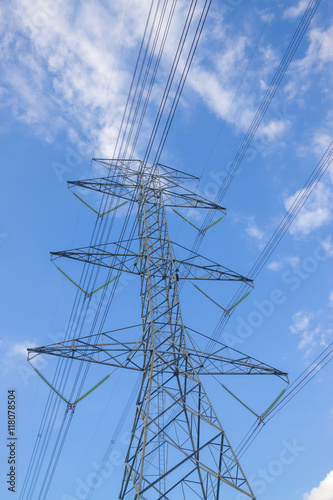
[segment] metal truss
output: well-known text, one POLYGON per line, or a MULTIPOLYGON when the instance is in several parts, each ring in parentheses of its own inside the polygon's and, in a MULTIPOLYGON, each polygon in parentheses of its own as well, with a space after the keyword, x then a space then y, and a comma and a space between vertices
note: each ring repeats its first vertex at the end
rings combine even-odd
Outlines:
POLYGON ((175 250, 187 250, 169 240, 165 206, 211 207, 210 202, 180 189, 179 183, 192 180, 193 176, 159 165, 146 165, 138 160, 95 160, 109 171, 109 176, 98 180, 70 183, 119 197, 126 197, 137 202, 138 237, 134 242, 123 241, 62 252, 52 252, 52 260, 63 256, 83 262, 140 275, 141 286, 142 333, 137 340, 126 342, 115 331, 28 350, 30 359, 42 353, 132 370, 140 372, 141 382, 118 500, 194 499, 217 500, 224 498, 225 488, 232 487, 250 498, 254 495, 204 388, 200 376, 205 375, 275 375, 287 381, 287 374, 217 342, 216 349, 209 353, 199 349, 184 325, 181 312, 177 281, 184 279, 242 281, 251 285, 251 280, 192 252, 183 260, 177 258, 175 250), (137 251, 128 248, 137 243, 137 251))
POLYGON ((155 163, 154 165, 149 165, 148 170, 141 160, 135 159, 132 160, 128 159, 103 159, 93 158, 92 161, 102 166, 108 170, 109 174, 116 176, 118 175, 125 180, 136 178, 137 179, 138 174, 145 179, 147 178, 160 181, 162 179, 163 185, 167 182, 175 187, 178 187, 180 183, 200 180, 195 176, 159 163, 155 163))
MULTIPOLYGON (((106 333, 102 333, 49 345, 38 348, 28 349, 29 360, 39 354, 47 354, 115 367, 144 372, 145 368, 144 360, 155 355, 163 361, 163 373, 174 375, 175 367, 174 360, 175 356, 187 359, 186 371, 183 375, 190 374, 193 366, 194 371, 201 375, 275 375, 287 382, 288 378, 287 373, 280 371, 241 352, 222 344, 222 346, 212 352, 205 352, 192 347, 184 348, 173 343, 170 347, 164 342, 154 350, 141 340, 127 342, 122 339, 123 335, 118 339, 106 333), (234 357, 229 357, 230 350, 234 357)), ((187 329, 185 329, 186 338, 190 341, 187 329)), ((177 368, 178 373, 182 374, 181 368, 177 368)))
MULTIPOLYGON (((66 257, 71 259, 93 264, 112 269, 138 275, 142 275, 142 270, 139 266, 140 261, 149 258, 141 245, 141 251, 137 252, 130 250, 127 246, 136 242, 141 243, 141 239, 126 240, 115 243, 109 243, 65 251, 51 252, 52 260, 62 257, 66 257)), ((189 256, 183 260, 177 259, 173 251, 172 258, 175 269, 174 279, 206 280, 242 281, 252 286, 252 280, 237 273, 180 245, 170 242, 172 246, 187 252, 189 256)), ((173 276, 166 273, 168 257, 161 256, 158 260, 151 261, 150 266, 150 272, 153 272, 155 276, 161 279, 167 279, 173 276)), ((161 241, 154 235, 151 239, 151 243, 157 248, 161 241)))
POLYGON ((226 209, 187 189, 179 185, 179 182, 183 182, 191 180, 198 180, 198 178, 170 168, 160 164, 154 165, 151 171, 142 173, 142 163, 137 160, 95 160, 100 164, 114 171, 117 175, 112 178, 111 176, 85 180, 68 182, 69 187, 82 187, 102 193, 118 197, 128 201, 139 201, 138 184, 138 176, 140 171, 144 181, 150 183, 150 190, 158 200, 163 195, 163 205, 166 207, 181 208, 193 208, 216 209, 226 214, 226 209), (121 183, 119 179, 120 174, 121 183))
MULTIPOLYGON (((160 189, 156 189, 156 193, 162 193, 164 197, 164 207, 183 208, 193 208, 216 209, 226 214, 226 209, 216 204, 209 201, 197 194, 195 194, 183 187, 179 188, 179 192, 175 191, 168 186, 170 185, 166 185, 160 189)), ((71 188, 75 186, 82 187, 102 193, 118 197, 128 201, 138 201, 136 190, 136 185, 134 181, 128 184, 116 182, 105 177, 101 178, 78 181, 69 181, 67 185, 71 188)))

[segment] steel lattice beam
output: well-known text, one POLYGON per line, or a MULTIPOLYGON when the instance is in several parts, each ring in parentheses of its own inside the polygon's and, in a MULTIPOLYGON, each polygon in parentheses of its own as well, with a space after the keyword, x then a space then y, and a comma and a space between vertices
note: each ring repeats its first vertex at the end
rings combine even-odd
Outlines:
MULTIPOLYGON (((51 252, 52 260, 63 257, 112 269, 138 275, 142 275, 142 271, 139 267, 138 262, 148 258, 146 253, 142 251, 138 253, 128 248, 129 240, 118 242, 55 252, 51 252)), ((175 270, 174 280, 184 280, 208 280, 241 281, 252 285, 252 280, 231 270, 184 247, 171 242, 173 246, 187 252, 190 256, 183 260, 178 259, 173 254, 172 258, 175 270)), ((169 258, 161 256, 158 260, 151 263, 151 270, 158 279, 169 279, 171 276, 166 271, 169 258)), ((158 245, 162 242, 157 238, 151 238, 152 245, 158 245)), ((132 242, 141 241, 133 239, 132 242)))
MULTIPOLYGON (((36 348, 28 349, 29 359, 33 359, 35 354, 47 354, 121 368, 139 371, 145 371, 145 359, 152 356, 154 351, 144 342, 128 342, 114 338, 104 332, 98 335, 80 338, 36 348)), ((274 375, 288 381, 287 373, 281 371, 227 346, 217 349, 212 352, 206 352, 192 348, 185 349, 174 343, 166 349, 163 342, 161 346, 157 346, 156 355, 162 360, 164 373, 173 374, 177 371, 181 373, 181 369, 175 360, 187 357, 188 361, 187 374, 196 373, 202 375, 274 375), (234 358, 223 355, 225 348, 233 352, 234 358)))
POLYGON ((226 214, 226 209, 215 203, 191 191, 180 185, 181 182, 199 180, 195 177, 157 163, 150 171, 143 169, 140 160, 99 160, 95 159, 96 162, 112 171, 113 177, 105 177, 76 181, 69 181, 68 184, 70 188, 77 186, 82 187, 102 193, 118 197, 130 201, 139 201, 138 186, 138 174, 146 185, 147 190, 156 198, 163 196, 163 205, 181 208, 193 208, 216 209, 226 214))

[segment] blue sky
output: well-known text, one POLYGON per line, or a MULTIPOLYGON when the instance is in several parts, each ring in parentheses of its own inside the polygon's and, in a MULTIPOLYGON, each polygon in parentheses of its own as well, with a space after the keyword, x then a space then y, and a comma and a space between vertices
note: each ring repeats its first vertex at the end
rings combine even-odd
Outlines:
MULTIPOLYGON (((0 15, 1 37, 1 119, 0 132, 2 159, 0 250, 2 255, 1 320, 1 416, 5 422, 7 389, 17 389, 18 496, 37 436, 49 390, 26 362, 26 348, 61 341, 68 325, 76 289, 50 262, 49 251, 88 246, 97 216, 70 193, 66 181, 100 176, 90 157, 112 157, 150 3, 148 0, 55 2, 18 0, 3 4, 0 15)), ((333 10, 329 2, 322 1, 253 141, 223 201, 229 215, 208 231, 198 252, 246 276, 277 225, 332 140, 333 108, 333 10)), ((213 200, 309 1, 227 0, 213 2, 160 161, 202 178, 191 187, 213 200)), ((218 340, 289 373, 292 382, 332 340, 333 287, 332 278, 333 239, 332 235, 333 169, 327 171, 256 280, 251 295, 238 306, 218 340)), ((265 427, 240 461, 257 497, 262 500, 329 500, 333 498, 333 430, 332 365, 328 365, 265 427)), ((119 489, 128 430, 131 426, 136 385, 135 376, 117 373, 77 407, 47 500, 87 499, 87 485, 112 439, 113 453, 110 463, 92 498, 114 498, 119 489)), ((144 154, 188 3, 179 0, 141 131, 135 149, 136 158, 144 154)), ((214 381, 205 380, 206 388, 235 449, 253 422, 253 416, 233 401, 214 381)), ((139 281, 123 276, 119 282, 105 327, 109 330, 139 323, 139 281)), ((209 336, 213 333, 222 311, 187 283, 181 296, 185 324, 209 336)), ((258 413, 262 413, 284 387, 281 381, 255 379, 238 381, 226 379, 224 383, 258 413)), ((171 238, 191 249, 196 236, 196 231, 169 210, 171 238)), ((228 304, 236 288, 231 283, 215 283, 206 289, 221 306, 228 304)), ((96 294, 87 306, 82 332, 90 331, 102 295, 96 294)), ((90 370, 86 383, 87 390, 109 372, 103 366, 90 370)), ((109 241, 117 241, 126 213, 125 208, 118 211, 109 241)), ((54 429, 50 439, 54 443, 65 409, 61 401, 54 417, 54 429)), ((47 358, 38 365, 46 377, 52 378, 56 360, 47 358)), ((79 264, 63 262, 62 267, 77 281, 82 270, 79 264)), ((3 444, 0 452, 2 477, 7 471, 7 451, 3 444)), ((101 202, 96 194, 79 192, 95 208, 101 202)), ((227 489, 226 499, 245 498, 227 489)), ((1 497, 12 498, 1 480, 1 497)), ((192 221, 200 225, 203 219, 192 214, 192 221)), ((104 281, 101 273, 96 286, 104 281)))

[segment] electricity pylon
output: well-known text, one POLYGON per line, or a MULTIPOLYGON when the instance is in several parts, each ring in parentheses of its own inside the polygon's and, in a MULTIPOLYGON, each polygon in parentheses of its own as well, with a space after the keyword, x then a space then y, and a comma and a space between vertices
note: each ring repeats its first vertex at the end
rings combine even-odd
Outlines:
POLYGON ((58 343, 28 350, 30 357, 43 353, 133 370, 141 372, 141 382, 120 491, 119 499, 153 500, 160 499, 220 499, 222 485, 228 485, 254 499, 252 491, 199 377, 210 374, 216 376, 227 374, 247 375, 257 374, 276 375, 286 380, 287 374, 220 344, 220 348, 210 353, 200 350, 192 338, 191 330, 184 326, 180 305, 178 285, 181 280, 212 280, 239 281, 252 284, 251 280, 195 253, 188 251, 189 258, 180 261, 175 252, 177 246, 170 240, 166 216, 166 207, 215 209, 225 213, 225 209, 184 188, 182 183, 194 177, 159 164, 150 165, 130 160, 96 160, 114 174, 103 178, 72 182, 69 187, 80 186, 138 203, 137 217, 138 239, 123 241, 52 253, 52 259, 65 257, 123 272, 140 275, 141 285, 142 336, 134 342, 126 342, 123 337, 119 341, 109 332, 58 343))

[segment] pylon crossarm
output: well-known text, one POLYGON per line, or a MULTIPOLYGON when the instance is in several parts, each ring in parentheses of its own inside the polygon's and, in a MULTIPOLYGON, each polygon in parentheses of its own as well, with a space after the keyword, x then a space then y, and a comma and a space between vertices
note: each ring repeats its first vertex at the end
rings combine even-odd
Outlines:
POLYGON ((124 241, 117 243, 111 243, 107 244, 80 248, 69 250, 55 252, 51 252, 51 260, 54 261, 60 257, 64 257, 86 263, 97 265, 108 268, 133 274, 140 274, 135 266, 135 262, 138 256, 138 253, 132 251, 124 245, 128 242, 124 241))
MULTIPOLYGON (((244 282, 252 286, 252 280, 194 252, 191 252, 183 246, 174 244, 175 247, 190 252, 190 256, 183 260, 173 257, 173 265, 176 269, 176 275, 173 274, 173 270, 166 271, 170 259, 157 254, 155 259, 150 258, 150 272, 161 279, 182 280, 207 280, 230 281, 239 281, 244 282)), ((63 257, 112 269, 142 276, 143 271, 138 266, 138 262, 147 259, 147 255, 142 250, 138 253, 128 248, 129 243, 128 239, 117 243, 108 243, 101 245, 97 245, 69 250, 51 252, 51 256, 52 262, 58 258, 63 257)), ((156 243, 159 241, 155 237, 156 243)), ((133 239, 132 242, 138 241, 133 239)), ((152 241, 154 244, 154 237, 152 241)))
POLYGON ((212 353, 204 352, 189 348, 184 349, 174 343, 167 349, 160 346, 156 349, 148 348, 144 343, 132 342, 120 342, 106 335, 101 342, 93 344, 90 337, 83 338, 46 346, 27 349, 30 357, 34 354, 46 354, 58 356, 132 370, 141 371, 146 370, 146 364, 150 362, 150 356, 154 353, 161 363, 160 372, 173 375, 177 373, 181 375, 187 374, 214 375, 274 375, 288 381, 287 373, 278 370, 266 364, 255 361, 249 356, 242 354, 235 359, 221 355, 222 350, 212 353), (185 367, 186 358, 188 362, 185 367))
MULTIPOLYGON (((241 372, 234 372, 234 374, 250 374, 273 375, 277 376, 289 384, 288 373, 282 371, 275 368, 270 365, 229 346, 198 331, 188 327, 185 328, 188 343, 192 346, 191 348, 187 347, 187 352, 199 353, 202 360, 207 360, 208 364, 209 364, 211 360, 216 370, 220 366, 215 363, 223 363, 224 368, 228 369, 228 363, 226 366, 225 362, 232 364, 234 363, 241 372), (212 351, 205 353, 194 339, 194 335, 207 339, 212 347, 212 351)), ((203 362, 203 368, 207 369, 207 374, 211 374, 217 375, 209 371, 209 366, 206 366, 203 362)), ((228 372, 220 370, 220 374, 228 374, 228 372)), ((200 366, 197 371, 201 374, 206 374, 206 373, 200 371, 200 366)))
POLYGON ((247 356, 239 359, 233 359, 222 356, 215 353, 199 353, 195 350, 187 349, 189 355, 195 367, 197 373, 201 375, 274 375, 280 377, 287 382, 288 374, 267 365, 263 364, 254 363, 251 357, 247 356))
POLYGON ((105 178, 101 177, 103 178, 90 179, 75 181, 68 181, 68 186, 71 190, 74 187, 81 187, 95 191, 101 193, 107 194, 115 197, 124 199, 128 201, 136 201, 135 194, 135 183, 130 184, 126 184, 114 181, 106 177, 105 178))
POLYGON ((197 176, 187 173, 159 163, 153 165, 146 163, 144 163, 140 160, 118 159, 103 159, 93 158, 92 160, 117 175, 121 174, 122 177, 127 178, 133 178, 137 179, 139 175, 148 178, 151 183, 162 175, 171 182, 172 180, 177 185, 181 182, 200 180, 197 176))
POLYGON ((137 172, 140 168, 141 160, 137 159, 129 159, 115 158, 111 159, 99 158, 92 158, 92 161, 95 162, 111 171, 117 172, 117 171, 123 175, 129 172, 137 172))
MULTIPOLYGON (((178 263, 183 266, 183 270, 184 274, 188 275, 188 279, 205 279, 222 280, 243 281, 247 283, 251 286, 253 286, 253 280, 233 271, 230 269, 189 249, 182 245, 172 242, 171 242, 177 253, 185 253, 189 256, 184 259, 175 259, 175 263, 178 263), (203 273, 207 271, 207 276, 203 273), (202 272, 199 274, 199 269, 202 272)), ((182 279, 186 279, 184 275, 182 279)))
POLYGON ((185 374, 215 375, 271 375, 278 376, 288 383, 288 374, 269 365, 261 362, 247 355, 231 349, 238 357, 232 358, 229 356, 221 355, 224 349, 219 350, 212 353, 190 348, 185 349, 175 344, 172 344, 172 349, 164 350, 159 347, 155 354, 164 362, 162 370, 166 373, 170 373, 170 369, 174 373, 185 374), (187 358, 188 362, 185 369, 184 363, 187 358))
POLYGON ((37 355, 44 354, 67 358, 115 367, 138 371, 144 371, 143 363, 144 355, 150 354, 150 350, 137 347, 137 342, 122 343, 113 339, 114 342, 105 343, 105 339, 99 344, 92 344, 90 336, 85 338, 72 340, 40 347, 28 348, 28 359, 31 359, 37 355), (90 341, 88 344, 88 338, 90 341))
POLYGON ((197 194, 185 191, 177 193, 166 188, 163 192, 163 202, 165 207, 180 208, 193 208, 210 209, 214 209, 220 211, 226 215, 226 208, 216 204, 209 201, 197 194))
MULTIPOLYGON (((175 350, 179 355, 177 365, 174 361, 170 360, 170 368, 182 375, 182 372, 189 374, 208 375, 272 375, 277 376, 288 383, 288 374, 275 368, 270 366, 242 353, 234 352, 238 354, 238 357, 232 358, 228 356, 221 355, 224 349, 211 353, 189 348, 184 349, 174 344, 173 349, 172 356, 175 356, 175 350), (179 360, 183 361, 187 358, 189 362, 185 369, 179 360)), ((165 363, 171 355, 170 350, 166 351, 159 349, 158 354, 165 363)), ((168 372, 168 367, 165 371, 168 372)))
MULTIPOLYGON (((201 196, 190 191, 182 187, 178 187, 178 191, 173 191, 168 185, 156 188, 151 187, 152 194, 157 193, 163 197, 163 203, 165 207, 182 208, 191 208, 214 209, 226 214, 226 208, 210 201, 201 196)), ((74 187, 81 187, 129 201, 138 201, 137 188, 135 181, 130 179, 127 184, 117 182, 105 177, 106 178, 102 178, 73 181, 68 181, 68 186, 70 189, 74 187)))

